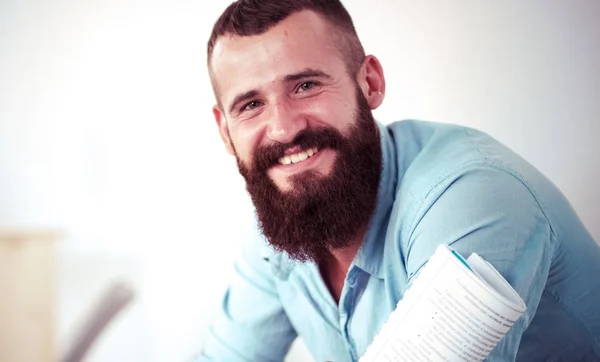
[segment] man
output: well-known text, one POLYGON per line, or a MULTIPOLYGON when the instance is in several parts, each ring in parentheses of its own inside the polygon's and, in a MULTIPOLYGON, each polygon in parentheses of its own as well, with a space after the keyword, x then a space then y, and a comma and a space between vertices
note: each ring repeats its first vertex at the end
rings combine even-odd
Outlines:
POLYGON ((364 352, 406 290, 407 286, 439 244, 448 244, 466 257, 476 251, 499 271, 527 303, 527 311, 488 357, 490 361, 600 360, 600 250, 560 192, 534 168, 494 139, 473 129, 427 122, 405 121, 384 126, 374 121, 371 111, 383 103, 386 81, 378 59, 365 55, 348 13, 338 0, 240 0, 230 5, 216 22, 208 46, 208 67, 217 105, 212 109, 227 151, 235 156, 256 210, 257 226, 248 233, 243 252, 235 266, 236 275, 223 299, 220 311, 211 328, 199 361, 282 361, 295 337, 301 336, 316 361, 356 361, 364 352))

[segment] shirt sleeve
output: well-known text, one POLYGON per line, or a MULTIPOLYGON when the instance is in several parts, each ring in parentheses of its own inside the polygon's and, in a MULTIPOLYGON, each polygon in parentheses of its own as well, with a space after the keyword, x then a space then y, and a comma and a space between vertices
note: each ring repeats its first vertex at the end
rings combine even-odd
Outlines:
POLYGON ((265 246, 261 239, 253 233, 249 235, 251 243, 244 242, 241 255, 234 263, 234 276, 222 299, 221 303, 214 320, 209 329, 207 338, 204 342, 202 352, 193 360, 197 362, 220 361, 283 361, 293 341, 297 335, 288 318, 283 308, 277 291, 271 266, 268 260, 263 259, 261 251, 265 246))
POLYGON ((414 276, 441 243, 449 245, 466 258, 475 251, 493 265, 515 289, 527 305, 527 310, 486 359, 488 361, 515 361, 522 335, 534 316, 547 280, 554 248, 553 233, 538 201, 522 181, 507 171, 487 166, 464 171, 441 182, 426 195, 415 217, 407 243, 402 246, 409 277, 414 276))

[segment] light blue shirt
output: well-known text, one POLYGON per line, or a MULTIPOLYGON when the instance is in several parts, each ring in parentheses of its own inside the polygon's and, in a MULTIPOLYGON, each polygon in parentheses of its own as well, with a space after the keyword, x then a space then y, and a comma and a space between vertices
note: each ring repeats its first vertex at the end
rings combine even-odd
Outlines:
POLYGON ((362 245, 347 274, 339 303, 335 304, 314 263, 297 263, 271 250, 258 230, 254 229, 249 233, 241 257, 235 264, 235 277, 224 296, 219 313, 209 332, 200 361, 282 361, 294 339, 300 335, 316 361, 356 361, 362 355, 405 292, 410 281, 440 244, 450 245, 465 257, 475 251, 493 265, 519 293, 527 305, 527 311, 488 357, 487 361, 600 361, 600 249, 558 189, 536 169, 497 141, 482 132, 458 126, 417 121, 402 121, 387 126, 379 125, 383 157, 383 168, 378 195, 378 203, 362 245))

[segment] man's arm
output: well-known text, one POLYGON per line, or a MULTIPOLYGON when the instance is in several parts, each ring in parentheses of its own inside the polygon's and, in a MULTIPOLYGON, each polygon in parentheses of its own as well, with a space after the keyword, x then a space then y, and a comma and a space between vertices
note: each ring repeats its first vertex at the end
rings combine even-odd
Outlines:
POLYGON ((527 311, 490 354, 487 361, 498 361, 515 360, 521 337, 536 312, 548 275, 554 248, 554 240, 550 226, 538 202, 526 186, 517 178, 505 171, 486 166, 464 172, 460 177, 441 183, 426 196, 420 210, 417 214, 410 234, 402 246, 406 260, 407 269, 410 277, 414 276, 419 269, 433 253, 438 244, 448 244, 467 258, 472 252, 476 252, 493 265, 517 291, 527 305, 527 311))
POLYGON ((261 241, 255 234, 251 234, 252 242, 248 243, 244 242, 243 251, 235 263, 234 279, 225 293, 214 321, 211 325, 201 355, 197 357, 196 362, 219 361, 282 361, 287 353, 291 344, 297 335, 282 307, 276 288, 271 270, 271 265, 261 257, 261 241))

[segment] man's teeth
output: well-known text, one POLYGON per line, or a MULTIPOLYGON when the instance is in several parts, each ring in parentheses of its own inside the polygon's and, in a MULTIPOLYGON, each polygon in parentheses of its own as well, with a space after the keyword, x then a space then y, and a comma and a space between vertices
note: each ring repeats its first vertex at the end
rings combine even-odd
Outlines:
POLYGON ((318 152, 318 150, 316 147, 294 154, 285 156, 279 159, 279 163, 283 165, 288 165, 293 163, 297 163, 305 160, 312 156, 318 152))

